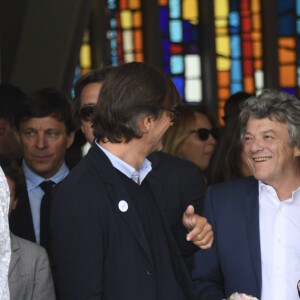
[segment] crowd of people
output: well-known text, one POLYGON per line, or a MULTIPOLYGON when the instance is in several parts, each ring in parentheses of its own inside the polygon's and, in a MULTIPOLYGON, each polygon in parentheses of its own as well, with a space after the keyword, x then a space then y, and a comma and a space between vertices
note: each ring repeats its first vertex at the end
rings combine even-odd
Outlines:
POLYGON ((0 299, 23 300, 27 299, 46 300, 106 299, 111 300, 214 300, 233 299, 290 300, 299 299, 297 287, 300 276, 300 247, 296 237, 299 233, 300 195, 300 102, 295 96, 273 90, 265 90, 257 96, 241 92, 229 97, 225 107, 225 126, 221 127, 215 114, 205 105, 183 104, 179 93, 168 75, 144 63, 133 62, 114 67, 95 69, 79 78, 74 87, 75 98, 71 101, 57 89, 44 88, 26 95, 13 85, 0 85, 0 289, 0 299), (89 144, 87 154, 81 152, 85 141, 89 144))

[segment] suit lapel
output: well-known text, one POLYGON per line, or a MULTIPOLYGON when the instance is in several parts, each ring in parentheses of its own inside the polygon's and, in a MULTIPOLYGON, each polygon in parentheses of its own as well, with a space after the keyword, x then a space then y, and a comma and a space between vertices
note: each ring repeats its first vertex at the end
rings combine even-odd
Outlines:
POLYGON ((121 217, 132 233, 135 237, 138 243, 144 251, 150 262, 153 264, 153 261, 149 245, 139 217, 130 198, 130 197, 122 183, 113 166, 105 154, 101 150, 97 145, 93 144, 87 156, 87 158, 91 161, 93 165, 96 169, 99 176, 105 184, 104 184, 109 198, 117 212, 121 217), (126 211, 122 211, 119 206, 121 200, 124 200, 128 204, 128 208, 126 211))
POLYGON ((260 241, 259 219, 258 188, 258 182, 253 177, 252 179, 249 191, 248 196, 244 198, 244 201, 246 216, 248 233, 249 247, 250 254, 252 259, 252 263, 257 281, 258 286, 261 292, 262 277, 261 274, 261 264, 260 241))
POLYGON ((20 258, 19 252, 20 246, 18 241, 13 234, 10 235, 11 241, 11 259, 9 267, 9 271, 8 276, 10 277, 16 265, 20 258))

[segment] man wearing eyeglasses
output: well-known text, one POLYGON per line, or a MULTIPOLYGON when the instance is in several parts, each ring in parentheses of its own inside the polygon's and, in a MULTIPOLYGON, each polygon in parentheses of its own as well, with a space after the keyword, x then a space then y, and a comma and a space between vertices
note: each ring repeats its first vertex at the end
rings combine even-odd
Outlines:
POLYGON ((103 83, 93 119, 93 128, 96 139, 89 152, 61 185, 55 190, 52 220, 53 252, 53 265, 56 271, 58 292, 61 299, 193 299, 189 275, 183 261, 183 255, 188 255, 195 250, 195 246, 186 240, 196 241, 201 248, 209 248, 212 243, 212 233, 208 223, 193 213, 193 208, 189 207, 183 218, 183 225, 176 224, 173 229, 175 236, 171 233, 166 214, 159 208, 162 195, 157 194, 154 186, 164 180, 160 173, 154 171, 151 162, 145 157, 152 152, 162 148, 161 140, 164 133, 174 121, 174 114, 168 110, 174 110, 180 100, 179 94, 168 76, 142 63, 128 63, 115 68, 110 72, 103 83))

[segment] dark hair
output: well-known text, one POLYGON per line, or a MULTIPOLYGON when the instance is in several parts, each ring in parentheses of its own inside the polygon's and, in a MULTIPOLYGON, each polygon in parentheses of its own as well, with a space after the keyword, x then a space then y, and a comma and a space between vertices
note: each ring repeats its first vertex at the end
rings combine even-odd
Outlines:
POLYGON ((176 106, 181 102, 181 97, 174 84, 168 75, 144 63, 133 62, 124 64, 114 68, 108 75, 104 81, 96 108, 93 122, 94 134, 97 139, 103 142, 108 141, 114 143, 118 143, 123 141, 128 142, 134 138, 141 138, 142 134, 139 129, 138 120, 152 114, 156 118, 160 118, 162 111, 162 107, 169 108, 176 106))
POLYGON ((16 111, 16 109, 20 103, 21 103, 24 96, 24 93, 17 87, 13 85, 7 84, 0 84, 0 118, 4 118, 7 119, 12 127, 14 126, 14 119, 16 111))
POLYGON ((207 182, 209 185, 221 182, 224 182, 243 177, 242 168, 243 163, 242 159, 242 155, 243 147, 240 137, 240 131, 239 114, 233 115, 227 120, 218 144, 212 157, 210 163, 207 174, 207 182))
POLYGON ((70 103, 63 93, 53 88, 44 88, 25 96, 24 100, 18 107, 16 113, 15 122, 18 132, 20 129, 20 123, 28 120, 32 118, 41 118, 49 116, 56 118, 58 121, 62 121, 65 123, 67 135, 74 131, 74 126, 72 118, 71 113, 70 103))
POLYGON ((79 110, 81 106, 81 93, 84 88, 85 87, 89 84, 94 83, 99 83, 103 82, 106 77, 110 72, 113 68, 112 66, 106 66, 104 67, 95 69, 81 76, 76 82, 74 86, 74 88, 75 96, 73 100, 71 110, 72 108, 72 114, 75 125, 79 128, 81 124, 81 120, 79 112, 79 110))
POLYGON ((224 116, 224 121, 227 122, 227 120, 233 116, 237 116, 239 115, 242 108, 244 102, 249 98, 253 96, 253 94, 250 94, 242 91, 231 95, 226 101, 224 108, 225 115, 224 116))
POLYGON ((26 187, 24 174, 23 171, 22 167, 19 162, 18 160, 12 159, 9 158, 3 155, 0 155, 0 165, 6 177, 10 178, 15 184, 15 197, 20 199, 20 198, 23 193, 24 188, 26 187))

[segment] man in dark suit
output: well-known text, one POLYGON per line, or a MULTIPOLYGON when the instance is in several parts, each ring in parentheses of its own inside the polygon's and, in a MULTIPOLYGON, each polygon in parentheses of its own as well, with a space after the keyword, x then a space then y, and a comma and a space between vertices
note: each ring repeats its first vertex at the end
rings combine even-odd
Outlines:
POLYGON ((15 123, 21 143, 23 158, 22 164, 26 181, 26 186, 19 200, 19 204, 12 213, 10 220, 10 227, 12 232, 18 236, 40 244, 48 249, 49 241, 48 232, 49 214, 49 206, 43 206, 43 202, 45 194, 44 182, 48 183, 52 186, 63 180, 70 171, 64 161, 66 149, 70 147, 73 142, 74 134, 74 127, 71 114, 70 104, 66 97, 59 91, 51 88, 44 88, 31 94, 27 95, 18 108, 16 112, 15 123), (42 227, 41 210, 45 207, 44 213, 44 219, 46 226, 42 227), (41 231, 43 235, 41 240, 41 231))
POLYGON ((215 238, 214 246, 207 251, 195 255, 194 285, 198 299, 205 300, 220 300, 225 298, 229 299, 231 294, 237 292, 252 295, 262 300, 297 299, 298 295, 296 287, 300 273, 300 245, 295 237, 300 235, 300 160, 300 101, 293 96, 285 93, 268 90, 256 97, 252 97, 247 100, 240 116, 242 125, 242 137, 246 157, 254 176, 222 184, 214 185, 208 188, 205 203, 204 214, 213 227, 215 238))
MULTIPOLYGON (((160 151, 155 151, 147 157, 152 164, 152 170, 149 174, 149 179, 152 183, 154 188, 153 192, 160 196, 161 200, 158 204, 166 219, 171 228, 181 224, 182 215, 189 205, 193 205, 196 213, 201 215, 205 196, 206 186, 203 176, 199 168, 191 162, 169 155, 160 151)), ((73 102, 72 109, 73 119, 77 127, 81 129, 91 146, 95 138, 93 132, 92 124, 91 120, 94 114, 94 111, 104 79, 114 67, 102 67, 85 74, 79 78, 74 87, 75 95, 73 102)), ((193 264, 193 255, 185 258, 190 273, 192 272, 193 264)))
POLYGON ((193 207, 189 206, 183 217, 183 224, 175 229, 174 236, 159 207, 160 195, 156 195, 152 182, 148 177, 152 169, 151 162, 146 158, 151 152, 162 149, 162 135, 173 123, 177 115, 175 108, 181 99, 178 92, 168 76, 142 63, 135 62, 122 65, 113 69, 104 81, 96 107, 93 122, 94 133, 96 140, 88 153, 63 182, 57 186, 54 192, 54 202, 51 221, 53 267, 56 277, 58 295, 62 299, 193 299, 189 276, 183 261, 183 255, 188 255, 195 250, 195 246, 187 241, 195 241, 201 248, 209 248, 212 243, 212 234, 210 226, 204 219, 194 213, 193 207))

